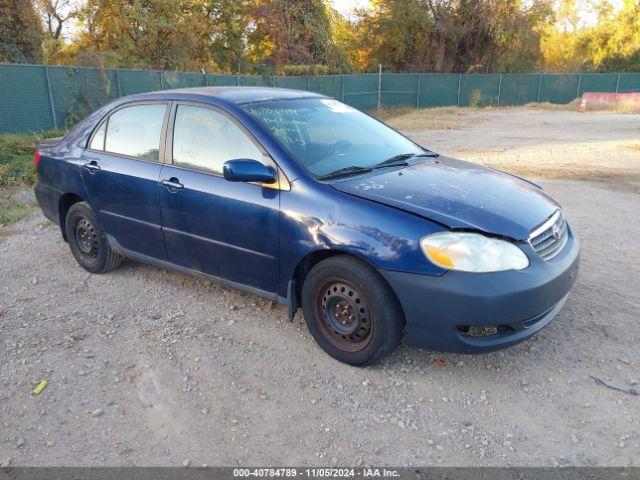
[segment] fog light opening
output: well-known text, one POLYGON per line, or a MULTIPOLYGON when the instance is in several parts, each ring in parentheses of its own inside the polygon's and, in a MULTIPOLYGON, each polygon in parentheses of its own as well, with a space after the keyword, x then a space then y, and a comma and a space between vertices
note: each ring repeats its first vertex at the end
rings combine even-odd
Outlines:
POLYGON ((461 335, 471 337, 488 337, 492 336, 497 335, 499 331, 499 327, 494 325, 482 326, 474 326, 462 325, 457 327, 457 328, 461 335))

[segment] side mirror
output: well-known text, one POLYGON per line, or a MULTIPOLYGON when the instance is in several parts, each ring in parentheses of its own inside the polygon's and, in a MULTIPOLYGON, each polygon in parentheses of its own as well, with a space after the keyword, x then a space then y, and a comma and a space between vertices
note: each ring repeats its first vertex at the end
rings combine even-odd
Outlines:
POLYGON ((270 184, 277 182, 276 173, 273 169, 255 160, 247 159, 237 159, 226 161, 223 166, 223 174, 225 179, 232 182, 256 182, 270 184))

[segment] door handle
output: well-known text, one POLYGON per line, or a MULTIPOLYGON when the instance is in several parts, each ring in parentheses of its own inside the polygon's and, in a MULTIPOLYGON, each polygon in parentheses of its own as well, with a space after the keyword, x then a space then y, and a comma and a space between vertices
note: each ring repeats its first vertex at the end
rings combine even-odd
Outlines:
POLYGON ((100 170, 101 168, 95 160, 94 160, 90 162, 84 163, 83 167, 88 170, 92 173, 94 173, 100 170))
POLYGON ((164 179, 160 181, 160 184, 166 187, 169 191, 174 192, 178 190, 182 189, 185 187, 179 181, 176 177, 173 177, 169 179, 164 179))

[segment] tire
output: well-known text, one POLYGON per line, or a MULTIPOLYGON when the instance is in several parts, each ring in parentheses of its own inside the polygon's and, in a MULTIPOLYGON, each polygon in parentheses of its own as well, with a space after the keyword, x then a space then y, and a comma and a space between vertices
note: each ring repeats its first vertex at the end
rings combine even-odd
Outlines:
POLYGON ((305 321, 311 334, 322 349, 341 362, 357 366, 369 365, 392 353, 400 343, 404 320, 402 310, 395 294, 375 270, 366 264, 352 257, 341 255, 323 260, 313 267, 304 281, 301 298, 305 321))
POLYGON ((118 267, 123 262, 123 257, 112 250, 94 211, 86 202, 80 202, 72 205, 67 213, 65 227, 66 237, 73 255, 80 266, 92 273, 105 273, 118 267))

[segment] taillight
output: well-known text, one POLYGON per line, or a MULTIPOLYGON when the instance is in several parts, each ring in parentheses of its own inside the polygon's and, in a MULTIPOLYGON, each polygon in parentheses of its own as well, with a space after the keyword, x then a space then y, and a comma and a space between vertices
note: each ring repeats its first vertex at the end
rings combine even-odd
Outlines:
POLYGON ((37 149, 34 153, 34 168, 37 169, 40 162, 40 157, 41 159, 40 153, 37 149))

